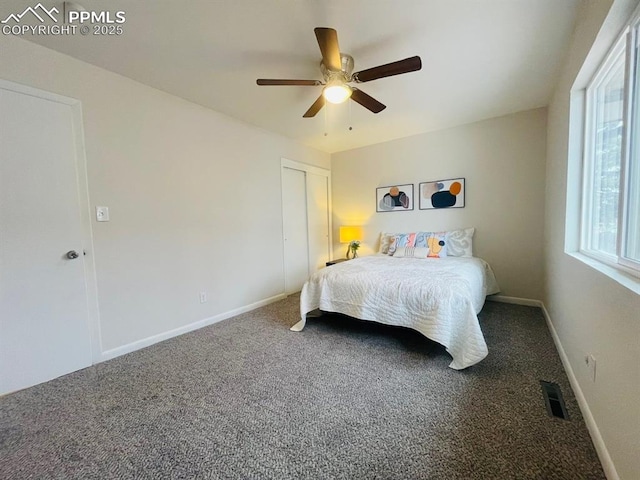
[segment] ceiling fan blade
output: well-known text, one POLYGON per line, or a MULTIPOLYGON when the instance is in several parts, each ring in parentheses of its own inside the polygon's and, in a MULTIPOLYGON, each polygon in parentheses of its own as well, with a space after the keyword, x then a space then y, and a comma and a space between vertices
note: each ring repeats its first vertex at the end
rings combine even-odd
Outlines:
POLYGON ((257 85, 268 86, 317 86, 322 84, 322 82, 315 80, 299 80, 277 79, 257 79, 257 85))
POLYGON ((337 71, 341 71, 341 60, 338 42, 337 33, 335 29, 323 27, 316 27, 314 30, 322 55, 324 64, 327 69, 337 71))
POLYGON ((353 87, 352 92, 351 99, 358 103, 372 112, 377 114, 378 113, 386 108, 386 106, 367 94, 360 90, 353 87))
POLYGON ((353 74, 353 80, 360 83, 391 76, 407 73, 420 70, 423 65, 419 56, 415 56, 409 58, 367 69, 353 74))
POLYGON ((318 98, 312 105, 305 113, 302 118, 307 118, 314 117, 325 104, 325 100, 323 95, 321 94, 318 98))

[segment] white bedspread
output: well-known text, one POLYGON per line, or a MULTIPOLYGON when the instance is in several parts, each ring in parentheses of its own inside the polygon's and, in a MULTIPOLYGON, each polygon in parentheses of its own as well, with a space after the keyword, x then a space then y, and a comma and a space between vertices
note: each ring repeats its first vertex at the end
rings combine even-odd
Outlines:
POLYGON ((484 304, 486 295, 497 293, 499 289, 491 268, 484 260, 477 258, 448 257, 441 259, 396 258, 384 255, 375 255, 355 259, 325 268, 313 274, 304 286, 301 295, 301 312, 302 320, 290 329, 297 331, 303 330, 307 313, 316 309, 324 311, 341 313, 355 318, 411 328, 444 346, 453 359, 449 366, 454 369, 462 369, 477 363, 487 356, 488 350, 477 317, 484 304))

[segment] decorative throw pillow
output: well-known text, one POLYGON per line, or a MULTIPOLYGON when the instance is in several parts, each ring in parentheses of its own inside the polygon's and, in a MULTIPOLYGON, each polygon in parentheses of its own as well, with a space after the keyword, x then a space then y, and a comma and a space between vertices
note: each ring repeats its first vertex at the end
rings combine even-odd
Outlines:
POLYGON ((473 237, 475 229, 473 228, 466 228, 447 232, 447 256, 466 257, 473 257, 473 237))
POLYGON ((384 254, 388 254, 389 252, 389 247, 394 238, 396 234, 390 233, 386 233, 382 232, 380 235, 380 244, 379 253, 384 254))
POLYGON ((405 233, 401 234, 396 234, 390 244, 388 252, 389 255, 393 255, 395 251, 398 247, 411 247, 415 246, 415 241, 416 233, 405 233))
POLYGON ((416 233, 415 246, 418 247, 423 247, 428 248, 427 241, 428 236, 432 233, 430 232, 418 232, 416 233))
POLYGON ((416 234, 414 246, 428 248, 433 251, 431 257, 438 258, 449 256, 447 247, 448 245, 447 232, 417 232, 416 234))
POLYGON ((422 247, 414 246, 400 246, 393 248, 393 253, 389 253, 395 257, 428 258, 443 258, 447 256, 447 232, 423 232, 425 241, 427 246, 422 247))
POLYGON ((429 250, 427 247, 398 247, 392 256, 396 257, 419 258, 428 258, 429 250))
POLYGON ((443 258, 448 255, 447 234, 446 232, 432 232, 427 235, 426 239, 427 245, 429 249, 428 258, 443 258))

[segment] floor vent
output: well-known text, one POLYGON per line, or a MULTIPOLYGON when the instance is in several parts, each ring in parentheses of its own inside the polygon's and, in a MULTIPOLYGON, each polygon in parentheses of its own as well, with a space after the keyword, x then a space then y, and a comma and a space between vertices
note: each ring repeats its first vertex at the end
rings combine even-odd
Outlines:
POLYGON ((560 387, 558 384, 544 381, 540 381, 548 414, 551 416, 560 418, 566 420, 570 419, 569 418, 564 401, 560 387))

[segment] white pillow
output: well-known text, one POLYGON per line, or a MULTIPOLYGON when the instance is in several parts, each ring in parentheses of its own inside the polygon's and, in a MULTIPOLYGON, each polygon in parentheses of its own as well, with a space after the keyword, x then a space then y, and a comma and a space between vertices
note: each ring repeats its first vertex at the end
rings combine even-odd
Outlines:
POLYGON ((466 228, 447 232, 447 256, 464 257, 473 257, 473 237, 475 229, 473 228, 466 228))
POLYGON ((427 258, 429 253, 429 247, 397 247, 394 253, 393 252, 393 257, 410 258, 427 258))

